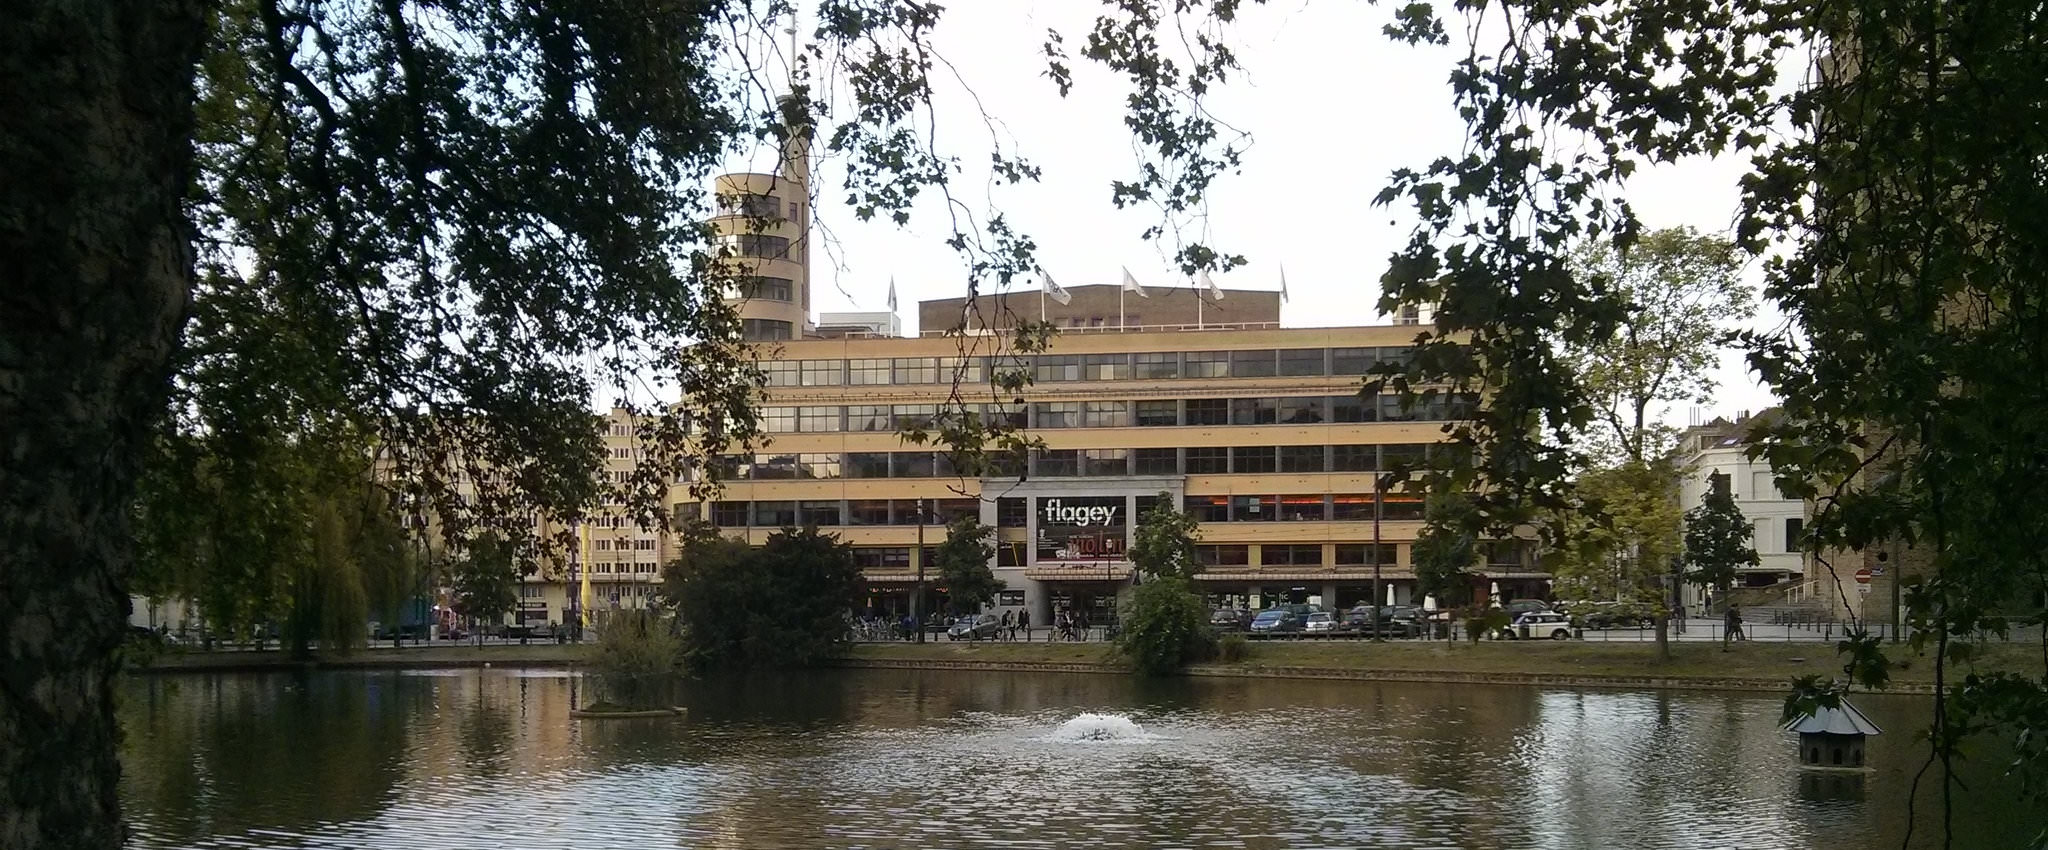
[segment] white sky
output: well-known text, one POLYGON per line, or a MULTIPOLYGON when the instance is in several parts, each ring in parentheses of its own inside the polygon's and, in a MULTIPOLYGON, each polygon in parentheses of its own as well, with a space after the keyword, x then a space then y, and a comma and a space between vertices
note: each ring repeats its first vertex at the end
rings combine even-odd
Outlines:
MULTIPOLYGON (((1394 43, 1379 33, 1392 11, 1378 4, 1293 1, 1267 6, 1246 5, 1230 37, 1245 73, 1209 100, 1212 113, 1253 136, 1241 173, 1221 178, 1210 191, 1205 227, 1207 244, 1246 256, 1250 265, 1216 279, 1227 288, 1275 289, 1284 263, 1291 299, 1282 309, 1287 326, 1371 324, 1386 259, 1406 240, 1413 220, 1404 205, 1378 209, 1369 204, 1396 167, 1417 167, 1458 150, 1462 134, 1445 78, 1459 47, 1420 48, 1394 43)), ((1115 210, 1110 203, 1110 181, 1135 175, 1135 151, 1122 119, 1123 88, 1114 77, 1073 55, 1077 88, 1064 100, 1043 73, 1042 43, 1047 28, 1058 28, 1075 55, 1100 4, 1071 0, 1016 2, 976 0, 947 8, 937 33, 937 48, 1001 124, 1005 143, 1045 170, 1041 183, 996 190, 995 202, 1017 228, 1037 240, 1041 262, 1063 286, 1118 282, 1126 265, 1145 286, 1186 285, 1169 272, 1172 248, 1141 239, 1143 230, 1159 220, 1155 209, 1115 210)), ((950 231, 937 203, 923 204, 909 227, 857 222, 842 202, 839 170, 829 161, 818 165, 815 212, 834 244, 813 246, 813 297, 819 311, 882 310, 890 278, 896 280, 906 331, 914 332, 918 299, 956 297, 965 291, 964 266, 943 241, 950 231)), ((1739 163, 1701 160, 1647 171, 1631 182, 1628 195, 1649 228, 1688 225, 1707 231, 1726 232, 1736 213, 1739 163)), ((978 211, 987 208, 985 173, 991 137, 972 103, 956 85, 940 89, 939 143, 966 168, 954 192, 978 211)), ((1716 375, 1721 388, 1707 414, 1763 409, 1773 401, 1731 352, 1716 375)), ((1665 421, 1686 425, 1688 410, 1666 411, 1665 421)))

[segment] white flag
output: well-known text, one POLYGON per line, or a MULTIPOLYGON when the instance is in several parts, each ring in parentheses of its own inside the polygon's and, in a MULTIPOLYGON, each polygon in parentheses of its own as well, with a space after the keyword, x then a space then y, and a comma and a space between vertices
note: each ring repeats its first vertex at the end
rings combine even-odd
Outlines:
POLYGON ((1122 268, 1123 276, 1123 291, 1133 293, 1141 297, 1150 297, 1144 289, 1130 272, 1127 267, 1122 268))
POLYGON ((1053 300, 1063 305, 1070 305, 1072 297, 1070 293, 1058 284, 1047 274, 1042 272, 1042 291, 1053 300))
POLYGON ((1280 266, 1279 285, 1279 294, 1283 303, 1287 301, 1289 297, 1284 267, 1284 263, 1280 266))
POLYGON ((895 283, 892 276, 889 283, 886 302, 888 310, 893 313, 898 309, 898 300, 895 283))
POLYGON ((1215 283, 1206 270, 1201 270, 1198 275, 1197 281, 1198 285, 1208 290, 1213 300, 1223 300, 1225 296, 1223 289, 1215 283))

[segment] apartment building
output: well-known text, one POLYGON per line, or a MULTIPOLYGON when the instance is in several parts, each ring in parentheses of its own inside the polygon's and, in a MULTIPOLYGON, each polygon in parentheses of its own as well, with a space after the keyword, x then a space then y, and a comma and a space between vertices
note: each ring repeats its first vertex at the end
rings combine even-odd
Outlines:
MULTIPOLYGON (((1800 582, 1805 569, 1799 541, 1806 521, 1806 502, 1786 495, 1777 487, 1774 470, 1766 459, 1748 457, 1750 430, 1778 415, 1776 408, 1753 415, 1744 412, 1732 420, 1720 418, 1688 428, 1680 437, 1680 453, 1688 471, 1680 486, 1680 508, 1689 511, 1698 506, 1718 479, 1724 480, 1740 512, 1753 524, 1752 544, 1759 556, 1759 566, 1739 570, 1737 586, 1757 588, 1800 582)), ((1703 591, 1699 586, 1686 585, 1683 600, 1689 606, 1699 606, 1703 591)))

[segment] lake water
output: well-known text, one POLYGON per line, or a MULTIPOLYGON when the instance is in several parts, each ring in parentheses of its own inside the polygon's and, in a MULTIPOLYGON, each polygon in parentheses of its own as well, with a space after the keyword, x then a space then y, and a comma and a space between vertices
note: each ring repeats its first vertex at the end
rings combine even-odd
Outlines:
MULTIPOLYGON (((588 683, 564 671, 459 670, 151 676, 127 680, 119 713, 126 734, 124 798, 134 847, 445 848, 1092 848, 1619 847, 1857 848, 1899 845, 1906 828, 1906 788, 1922 759, 1912 732, 1926 721, 1925 699, 1863 697, 1858 704, 1889 732, 1871 747, 1875 771, 1851 780, 1799 772, 1792 739, 1774 728, 1780 700, 1768 694, 1559 690, 1524 687, 1261 680, 1136 680, 1117 676, 920 671, 828 671, 690 683, 678 699, 689 711, 679 719, 574 721, 568 712, 588 683)), ((1956 847, 2019 847, 2044 818, 2002 799, 1989 765, 1958 804, 1956 847)), ((1913 846, 1938 846, 1936 769, 1928 775, 1913 846)))

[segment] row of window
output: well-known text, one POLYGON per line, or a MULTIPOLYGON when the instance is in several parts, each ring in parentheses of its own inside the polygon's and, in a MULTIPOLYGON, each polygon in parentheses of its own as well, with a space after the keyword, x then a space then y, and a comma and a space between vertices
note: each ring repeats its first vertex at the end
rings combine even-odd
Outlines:
MULTIPOLYGON (((780 218, 784 216, 782 200, 778 195, 758 193, 732 193, 718 196, 717 203, 722 213, 757 218, 780 218)), ((801 202, 791 200, 787 207, 787 219, 798 220, 802 217, 801 202)))
POLYGON ((792 323, 787 321, 748 318, 742 320, 742 339, 749 341, 778 340, 789 340, 793 338, 794 329, 792 323))
MULTIPOLYGON (((1427 459, 1431 443, 1377 445, 1247 446, 1127 449, 1049 449, 1032 453, 1026 469, 1016 469, 999 457, 992 458, 991 477, 1008 477, 1027 472, 1034 477, 1112 477, 1134 475, 1188 475, 1349 472, 1374 472, 1419 466, 1427 459)), ((948 453, 923 451, 728 455, 719 459, 721 477, 727 480, 783 480, 959 477, 960 473, 948 453)))
POLYGON ((785 302, 793 301, 794 291, 794 283, 791 279, 771 276, 746 276, 739 279, 737 286, 737 293, 739 297, 751 300, 769 300, 785 302))
MULTIPOLYGON (((1374 493, 1325 495, 1311 494, 1284 495, 1184 496, 1183 509, 1194 519, 1205 523, 1272 521, 1361 521, 1375 518, 1374 493)), ((1378 517, 1388 521, 1415 521, 1423 518, 1424 502, 1421 494, 1381 493, 1378 517)))
MULTIPOLYGON (((720 501, 712 503, 711 522, 721 528, 777 528, 811 526, 860 526, 915 525, 920 523, 919 500, 801 500, 797 501, 720 501)), ((920 500, 923 506, 922 523, 929 525, 943 525, 961 517, 980 517, 980 503, 976 498, 920 500)), ((696 519, 696 504, 678 505, 679 520, 696 519)))
POLYGON ((1406 363, 1411 349, 1401 346, 1130 353, 1075 355, 1014 355, 979 357, 925 357, 783 360, 761 363, 768 386, 896 385, 986 381, 991 372, 1029 371, 1036 383, 1131 380, 1238 378, 1289 376, 1364 376, 1378 365, 1406 363))
MULTIPOLYGON (((641 551, 653 551, 656 547, 656 541, 652 539, 643 539, 639 540, 616 540, 618 551, 634 550, 641 551)), ((614 540, 603 538, 599 538, 592 541, 592 547, 594 551, 609 551, 613 549, 614 540)))
POLYGON ((802 257, 792 253, 792 241, 786 237, 764 234, 744 233, 723 234, 718 239, 718 245, 730 251, 733 256, 762 259, 787 259, 801 263, 802 257))
MULTIPOLYGON (((1476 408, 1476 397, 1468 394, 1442 394, 1404 405, 1399 396, 1319 396, 1117 401, 1039 402, 1026 405, 974 405, 967 411, 977 422, 1000 423, 1032 429, 1313 424, 1424 421, 1450 421, 1469 418, 1476 408)), ((940 405, 860 405, 843 406, 764 407, 758 411, 762 430, 769 433, 816 433, 894 431, 927 427, 941 413, 940 405)))

